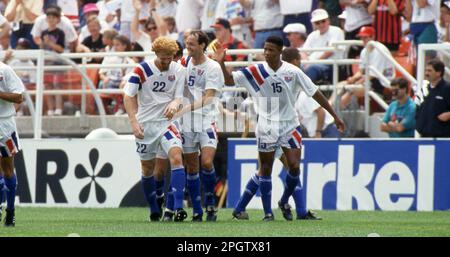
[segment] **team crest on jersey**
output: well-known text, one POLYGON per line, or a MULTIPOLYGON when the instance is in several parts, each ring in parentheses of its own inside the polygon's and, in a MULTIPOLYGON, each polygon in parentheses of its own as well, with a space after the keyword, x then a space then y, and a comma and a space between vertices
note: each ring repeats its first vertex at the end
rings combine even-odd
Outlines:
POLYGON ((204 70, 200 70, 200 68, 197 72, 197 73, 199 76, 203 75, 205 71, 204 70))
POLYGON ((285 81, 289 83, 290 82, 291 82, 293 78, 290 76, 285 76, 285 81))
POLYGON ((170 80, 171 82, 175 80, 175 75, 169 75, 168 78, 169 82, 170 80))

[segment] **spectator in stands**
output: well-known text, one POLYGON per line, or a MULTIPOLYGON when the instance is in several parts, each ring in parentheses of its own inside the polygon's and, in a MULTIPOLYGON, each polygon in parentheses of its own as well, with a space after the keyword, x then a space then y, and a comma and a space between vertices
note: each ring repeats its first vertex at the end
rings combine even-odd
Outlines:
MULTIPOLYGON (((40 41, 40 48, 49 51, 60 53, 64 52, 65 42, 65 33, 57 26, 61 21, 61 12, 54 8, 48 8, 46 11, 46 19, 47 29, 42 30, 40 41)), ((63 99, 62 95, 56 95, 54 96, 50 95, 46 97, 47 111, 47 115, 51 116, 54 115, 62 115, 63 107, 63 99)), ((53 71, 46 74, 46 78, 45 80, 46 84, 49 88, 58 89, 60 88, 60 84, 64 77, 64 73, 57 71, 53 71)), ((46 61, 45 64, 48 65, 61 65, 61 61, 55 60, 57 61, 46 61)))
POLYGON ((219 0, 203 0, 203 6, 201 20, 201 30, 206 31, 210 29, 210 26, 214 24, 216 16, 216 11, 218 6, 219 0))
POLYGON ((340 26, 340 22, 338 18, 338 17, 343 11, 339 2, 340 1, 334 0, 319 0, 319 3, 318 8, 323 9, 325 9, 328 13, 330 17, 330 24, 334 26, 340 26))
MULTIPOLYGON (((133 20, 136 15, 135 7, 133 9, 134 2, 138 1, 142 5, 148 6, 148 0, 113 0, 108 3, 110 9, 120 13, 120 29, 119 34, 125 36, 131 40, 132 43, 136 41, 133 36, 132 32, 131 27, 133 20)), ((142 8, 142 13, 138 14, 141 19, 146 19, 149 15, 149 8, 142 8)))
POLYGON ((402 26, 401 17, 405 7, 405 0, 372 0, 368 7, 368 13, 372 15, 373 13, 375 18, 373 23, 375 28, 376 33, 375 40, 382 43, 389 49, 392 51, 397 51, 399 47, 402 35, 402 26))
POLYGON ((298 2, 289 0, 279 0, 281 14, 283 15, 283 27, 289 24, 294 23, 300 23, 304 25, 308 34, 312 32, 313 28, 311 22, 311 12, 318 8, 318 0, 303 0, 300 5, 298 2))
MULTIPOLYGON (((57 28, 61 29, 64 33, 65 37, 65 48, 69 48, 71 52, 75 52, 76 47, 78 44, 78 35, 73 25, 69 19, 61 14, 61 8, 55 5, 51 5, 46 9, 46 13, 50 11, 55 14, 59 14, 60 19, 58 25, 57 23, 57 28)), ((46 14, 43 14, 36 19, 31 32, 34 41, 37 45, 41 45, 41 38, 42 32, 48 28, 48 24, 46 20, 46 14)))
MULTIPOLYGON (((321 138, 336 138, 341 136, 335 124, 332 116, 311 97, 307 96, 305 92, 301 91, 296 101, 295 106, 299 121, 306 129, 308 137, 321 138)), ((298 49, 293 47, 288 47, 283 49, 282 56, 282 60, 290 63, 300 68, 301 62, 301 58, 300 53, 298 49)), ((302 135, 306 136, 303 132, 302 130, 302 135)))
MULTIPOLYGON (((367 7, 370 0, 340 0, 340 3, 345 6, 346 14, 346 20, 344 29, 345 33, 345 40, 356 40, 357 38, 356 36, 362 27, 368 26, 372 26, 372 16, 368 12, 367 7)), ((356 46, 352 46, 349 50, 348 57, 353 58, 357 57, 360 53, 363 47, 356 46)))
MULTIPOLYGON (((8 65, 12 67, 15 71, 18 76, 22 81, 27 90, 34 90, 36 81, 36 70, 30 69, 32 70, 14 69, 17 67, 35 67, 35 65, 31 59, 24 59, 14 58, 9 61, 8 65)), ((31 41, 26 38, 18 38, 16 46, 16 50, 31 50, 31 41)), ((25 114, 30 114, 27 107, 26 102, 22 102, 19 107, 17 111, 17 116, 21 116, 25 114)))
POLYGON ((110 10, 110 8, 108 8, 108 2, 110 2, 113 0, 101 0, 97 2, 96 5, 99 11, 98 16, 98 17, 101 21, 105 21, 109 26, 109 28, 114 28, 118 22, 117 16, 115 12, 110 10))
POLYGON ((176 15, 177 8, 178 2, 177 0, 157 0, 156 3, 156 10, 158 14, 162 17, 175 17, 176 15))
POLYGON ((257 49, 263 48, 265 40, 270 36, 277 36, 282 38, 283 36, 282 27, 283 29, 283 17, 280 12, 280 6, 277 0, 242 0, 241 5, 245 8, 251 9, 251 13, 254 23, 255 38, 253 47, 257 49))
MULTIPOLYGON (((99 70, 100 80, 99 88, 108 89, 116 89, 120 88, 120 84, 127 73, 127 69, 123 68, 103 68, 99 70)), ((104 99, 106 102, 105 106, 108 106, 108 113, 112 113, 123 114, 123 104, 121 95, 110 95, 104 99)), ((113 42, 114 46, 112 51, 117 52, 125 52, 131 50, 131 42, 125 35, 119 35, 114 38, 113 42)), ((132 59, 127 57, 115 56, 111 56, 103 59, 102 64, 123 64, 134 63, 132 59)))
POLYGON ((100 33, 103 33, 105 30, 110 28, 108 23, 105 21, 98 18, 99 11, 96 4, 92 3, 90 3, 83 6, 83 11, 84 17, 86 21, 86 25, 81 28, 81 31, 79 35, 79 41, 83 43, 84 39, 91 35, 87 24, 91 17, 97 17, 98 24, 100 25, 100 33))
POLYGON ((425 70, 425 78, 429 81, 428 94, 423 101, 417 108, 416 123, 417 121, 417 130, 422 137, 450 137, 450 83, 444 80, 445 68, 445 64, 441 61, 437 59, 433 59, 427 63, 425 70))
POLYGON ((391 102, 388 108, 385 113, 382 123, 380 126, 380 130, 389 134, 390 137, 414 137, 415 125, 415 109, 416 107, 414 101, 409 97, 408 88, 408 81, 405 79, 400 77, 392 80, 391 84, 391 88, 392 94, 395 100, 391 102))
POLYGON ((164 17, 158 14, 159 16, 163 17, 163 20, 167 28, 168 37, 174 40, 177 40, 179 36, 176 29, 176 22, 174 17, 168 16, 164 17))
MULTIPOLYGON (((101 27, 100 22, 97 16, 90 16, 88 20, 87 21, 87 27, 90 35, 83 40, 81 44, 87 48, 88 48, 90 52, 104 52, 106 47, 103 42, 103 36, 101 32, 100 33, 101 27)), ((102 58, 95 58, 91 61, 95 63, 100 63, 102 62, 102 58)))
POLYGON ((437 43, 437 30, 435 25, 438 15, 437 11, 438 1, 436 0, 406 0, 405 11, 405 15, 411 20, 410 27, 410 32, 413 36, 414 40, 414 44, 417 46, 423 43, 437 43))
POLYGON ((250 47, 253 46, 253 39, 251 33, 250 26, 251 28, 252 19, 250 16, 250 10, 242 6, 240 2, 245 0, 220 0, 216 12, 216 18, 222 18, 226 19, 230 22, 232 31, 234 37, 243 42, 246 46, 250 47))
POLYGON ((103 45, 105 45, 105 52, 109 52, 113 50, 113 42, 114 38, 118 35, 118 32, 117 31, 113 29, 108 29, 110 30, 107 30, 103 33, 102 38, 103 45))
POLYGON ((12 52, 10 49, 10 25, 6 18, 2 15, 0 13, 0 50, 2 50, 7 51, 4 58, 3 62, 7 63, 10 58, 11 58, 12 52))
POLYGON ((187 30, 200 29, 201 25, 200 19, 201 19, 203 4, 203 0, 182 0, 184 1, 179 1, 175 18, 176 20, 177 30, 180 34, 180 41, 183 40, 182 44, 184 44, 184 39, 183 35, 187 30))
POLYGON ((133 21, 131 25, 131 29, 133 37, 138 44, 147 52, 151 51, 152 42, 158 38, 159 36, 163 36, 167 34, 167 29, 166 25, 160 16, 156 13, 155 8, 155 1, 153 0, 151 2, 151 13, 152 17, 148 17, 148 19, 144 23, 144 31, 139 29, 139 20, 140 22, 139 16, 142 10, 143 6, 139 0, 136 0, 133 2, 136 15, 134 16, 133 21))
MULTIPOLYGON (((385 99, 389 98, 384 89, 389 86, 390 82, 394 75, 394 67, 389 61, 380 51, 384 52, 384 54, 391 55, 390 51, 382 44, 375 41, 376 48, 367 44, 375 39, 375 30, 371 27, 362 27, 357 36, 363 41, 364 47, 363 51, 361 53, 361 63, 358 71, 352 76, 347 79, 345 83, 340 83, 340 85, 353 84, 360 84, 365 82, 364 77, 366 65, 366 57, 368 54, 368 60, 370 61, 370 65, 381 74, 379 74, 373 71, 369 71, 369 76, 371 87, 374 91, 385 99)), ((342 96, 341 103, 341 109, 345 109, 350 102, 353 95, 360 99, 364 97, 364 88, 359 89, 350 89, 342 96)))
MULTIPOLYGON (((214 30, 214 34, 217 40, 223 43, 223 47, 227 49, 244 49, 248 48, 243 44, 243 42, 233 37, 230 22, 225 19, 219 18, 214 22, 216 23, 210 26, 215 29, 214 30)), ((226 55, 225 58, 226 61, 243 61, 247 59, 246 55, 226 55)))
POLYGON ((307 38, 307 35, 306 28, 303 24, 299 23, 291 23, 284 27, 283 31, 287 36, 287 38, 289 42, 290 47, 298 48, 302 48, 307 38))
MULTIPOLYGON (((317 9, 312 13, 312 17, 311 21, 317 29, 310 34, 309 34, 303 47, 308 48, 327 47, 331 45, 332 42, 344 40, 344 32, 340 28, 330 25, 328 13, 322 9, 317 9)), ((332 66, 325 64, 311 64, 307 65, 304 65, 306 75, 310 77, 312 81, 327 80, 331 80, 332 76, 332 66)), ((319 60, 335 58, 339 58, 343 57, 339 54, 331 52, 327 52, 315 51, 317 52, 302 53, 302 59, 307 60, 319 60)))
POLYGON ((31 43, 31 47, 36 50, 38 47, 33 41, 31 33, 32 27, 33 29, 33 24, 37 17, 42 14, 43 6, 43 0, 11 0, 8 4, 5 13, 6 19, 11 23, 13 28, 11 35, 11 47, 15 49, 19 38, 27 38, 31 43))
POLYGON ((78 1, 70 0, 57 0, 57 4, 61 9, 61 13, 70 20, 76 30, 80 28, 79 11, 78 1))
POLYGON ((439 37, 438 42, 442 43, 443 42, 449 42, 450 40, 450 1, 447 1, 442 3, 440 10, 440 19, 439 26, 440 24, 439 33, 439 37))

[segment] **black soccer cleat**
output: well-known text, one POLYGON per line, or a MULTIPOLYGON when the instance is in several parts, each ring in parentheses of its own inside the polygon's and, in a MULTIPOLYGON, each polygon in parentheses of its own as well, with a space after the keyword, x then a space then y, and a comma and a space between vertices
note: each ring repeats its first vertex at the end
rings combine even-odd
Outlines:
POLYGON ((291 211, 291 207, 288 203, 282 204, 280 200, 278 203, 278 205, 282 213, 284 218, 288 221, 292 221, 293 220, 293 216, 291 211))
POLYGON ((174 212, 166 210, 164 213, 162 220, 165 222, 171 222, 173 221, 174 213, 174 212))
POLYGON ((6 211, 5 221, 4 226, 7 227, 14 227, 15 225, 15 217, 14 210, 15 209, 11 210, 6 209, 5 211, 6 211))
POLYGON ((235 209, 232 214, 233 218, 239 220, 249 220, 249 214, 244 211, 238 212, 237 213, 235 209))
POLYGON ((192 218, 192 222, 202 222, 203 220, 203 214, 199 214, 198 213, 194 214, 192 218))
POLYGON ((274 215, 271 213, 267 214, 266 214, 263 219, 263 221, 274 221, 275 219, 274 220, 274 215))
POLYGON ((157 197, 156 200, 160 213, 164 212, 163 211, 162 207, 163 209, 164 199, 164 195, 160 196, 162 197, 157 197))
POLYGON ((210 221, 213 222, 217 221, 217 213, 218 209, 214 206, 209 206, 206 208, 207 218, 206 216, 206 221, 210 221))
POLYGON ((184 221, 187 217, 187 213, 184 209, 180 208, 175 211, 174 221, 176 222, 180 222, 184 221))
POLYGON ((151 222, 155 222, 160 221, 161 217, 161 213, 157 212, 153 213, 151 213, 150 216, 150 220, 151 222))
POLYGON ((322 220, 322 218, 317 216, 316 215, 315 213, 310 210, 308 210, 308 211, 304 217, 297 216, 297 220, 322 220))

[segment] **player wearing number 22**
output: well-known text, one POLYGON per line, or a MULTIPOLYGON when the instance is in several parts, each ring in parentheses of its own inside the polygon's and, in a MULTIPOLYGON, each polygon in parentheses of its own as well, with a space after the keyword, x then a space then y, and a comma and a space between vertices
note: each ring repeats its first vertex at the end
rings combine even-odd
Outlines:
POLYGON ((180 64, 173 62, 173 56, 178 51, 178 46, 175 41, 167 38, 161 37, 153 42, 152 49, 156 55, 156 59, 145 61, 137 65, 129 76, 124 89, 124 102, 136 141, 138 155, 140 156, 142 172, 142 186, 144 194, 150 208, 150 221, 158 221, 161 217, 161 212, 156 200, 156 186, 153 174, 156 155, 162 152, 168 156, 172 171, 171 182, 171 188, 174 194, 175 221, 182 221, 188 214, 182 209, 185 184, 185 171, 182 160, 182 145, 181 136, 176 123, 171 121, 175 113, 180 110, 182 101, 185 79, 186 79, 185 68, 180 64))
POLYGON ((299 176, 300 172, 299 166, 302 140, 300 132, 300 125, 295 110, 295 102, 301 90, 313 98, 332 115, 339 130, 343 131, 344 125, 326 99, 308 77, 297 67, 281 60, 281 55, 284 41, 278 37, 269 37, 264 43, 264 54, 266 62, 250 66, 229 74, 224 65, 225 50, 220 43, 216 43, 214 58, 220 63, 225 80, 225 85, 229 86, 234 84, 246 87, 256 105, 256 109, 259 116, 256 131, 259 156, 259 171, 251 178, 246 186, 245 190, 233 212, 233 216, 238 219, 248 219, 248 215, 244 210, 259 187, 265 216, 263 220, 268 221, 274 220, 271 204, 271 196, 272 186, 271 175, 275 150, 280 146, 286 157, 289 170, 285 180, 286 186, 279 203, 282 212, 289 211, 282 208, 287 205, 289 198, 300 184, 299 176))

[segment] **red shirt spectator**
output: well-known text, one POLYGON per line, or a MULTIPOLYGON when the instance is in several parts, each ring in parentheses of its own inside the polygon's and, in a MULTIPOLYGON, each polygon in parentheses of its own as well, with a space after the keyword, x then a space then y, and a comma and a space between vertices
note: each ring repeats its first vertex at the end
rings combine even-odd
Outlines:
POLYGON ((376 31, 375 40, 381 42, 386 46, 392 51, 396 51, 398 50, 402 34, 401 25, 401 14, 405 7, 405 0, 373 0, 370 4, 368 8, 368 12, 375 15, 374 26, 376 31))

